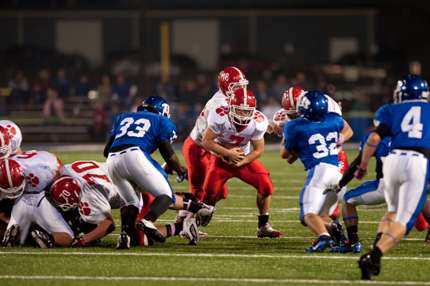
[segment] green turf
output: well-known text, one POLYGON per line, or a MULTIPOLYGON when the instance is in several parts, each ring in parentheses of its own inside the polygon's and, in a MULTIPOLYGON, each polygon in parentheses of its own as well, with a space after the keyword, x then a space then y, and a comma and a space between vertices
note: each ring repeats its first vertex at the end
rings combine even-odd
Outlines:
MULTIPOLYGON (((266 152, 262 160, 271 173, 275 188, 272 205, 271 221, 275 227, 286 233, 285 237, 277 240, 255 238, 257 215, 255 204, 255 190, 241 182, 234 179, 229 182, 230 198, 219 203, 213 221, 203 230, 210 234, 209 238, 201 240, 197 246, 188 246, 186 242, 179 238, 169 239, 166 243, 147 248, 136 248, 126 251, 119 251, 114 248, 118 231, 107 237, 97 246, 77 249, 59 249, 45 250, 23 247, 11 249, 2 249, 0 253, 0 285, 192 285, 332 285, 355 284, 359 282, 359 273, 356 262, 358 255, 345 255, 324 253, 317 255, 304 254, 304 249, 311 244, 313 239, 309 230, 301 225, 298 220, 298 194, 304 181, 305 173, 300 163, 289 165, 278 157, 278 152, 266 152)), ((382 274, 375 281, 405 285, 405 281, 415 281, 416 285, 429 281, 430 247, 422 242, 425 233, 412 232, 407 240, 403 242, 383 260, 382 274)), ((366 250, 370 245, 376 232, 377 222, 384 212, 386 206, 359 207, 361 223, 358 231, 366 250)), ((78 153, 57 153, 64 163, 82 159, 104 160, 101 154, 86 152, 78 153)), ((161 222, 172 221, 176 214, 170 211, 161 217, 161 222)), ((173 188, 177 191, 187 190, 187 183, 177 184, 172 180, 173 188)), ((114 210, 117 225, 119 225, 118 211, 114 210)), ((352 152, 348 152, 351 159, 356 155, 352 152)), ((358 181, 352 181, 351 186, 357 185, 358 181)), ((369 174, 368 178, 372 178, 373 174, 369 174)))

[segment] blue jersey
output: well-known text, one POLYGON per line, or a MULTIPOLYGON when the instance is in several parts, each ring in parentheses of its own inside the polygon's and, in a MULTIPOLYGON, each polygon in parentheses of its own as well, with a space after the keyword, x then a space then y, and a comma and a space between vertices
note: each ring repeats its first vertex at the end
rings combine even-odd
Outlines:
POLYGON ((338 166, 338 151, 337 144, 340 132, 344 126, 343 118, 335 113, 328 113, 322 121, 318 122, 310 121, 302 117, 296 119, 288 122, 284 127, 283 131, 284 137, 284 146, 286 150, 297 152, 300 159, 303 163, 306 170, 312 169, 313 167, 322 162, 338 166))
POLYGON ((418 100, 412 100, 394 104, 387 104, 378 109, 375 115, 375 124, 378 125, 380 124, 385 126, 389 129, 392 140, 391 147, 392 149, 399 148, 407 149, 408 148, 421 148, 430 149, 430 103, 418 100))
POLYGON ((125 145, 131 145, 138 146, 144 153, 149 154, 153 153, 158 147, 159 142, 168 140, 168 141, 173 142, 176 138, 176 126, 171 120, 158 114, 146 111, 141 112, 127 112, 117 115, 114 121, 112 129, 112 135, 114 138, 111 148, 116 146, 125 145))
MULTIPOLYGON (((391 143, 391 138, 392 137, 388 136, 382 139, 378 145, 376 150, 373 156, 377 159, 380 159, 381 157, 385 157, 389 154, 391 143)), ((370 134, 370 133, 362 137, 360 144, 360 150, 361 152, 364 148, 364 144, 365 145, 370 134)))

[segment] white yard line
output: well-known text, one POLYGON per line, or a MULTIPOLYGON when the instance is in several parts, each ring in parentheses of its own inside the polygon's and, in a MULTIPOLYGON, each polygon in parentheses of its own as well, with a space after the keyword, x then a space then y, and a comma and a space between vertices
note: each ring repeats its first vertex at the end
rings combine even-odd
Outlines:
MULTIPOLYGON (((167 257, 186 257, 223 258, 259 258, 282 259, 304 259, 317 260, 321 259, 336 260, 357 260, 358 256, 352 256, 346 255, 342 256, 336 255, 316 255, 308 254, 310 255, 268 254, 245 254, 223 253, 182 253, 160 252, 122 252, 118 251, 112 252, 78 252, 68 251, 62 252, 49 250, 51 251, 42 251, 38 252, 34 251, 14 251, 0 252, 0 256, 16 255, 29 256, 45 256, 49 255, 54 256, 118 256, 167 257)), ((430 257, 404 256, 392 256, 386 257, 384 256, 383 260, 395 260, 418 261, 430 261, 430 257)))
POLYGON ((78 276, 64 275, 66 276, 58 275, 53 276, 47 275, 0 275, 0 280, 70 280, 74 281, 81 280, 95 280, 104 281, 108 280, 113 281, 170 281, 175 282, 180 281, 203 282, 216 282, 239 283, 261 283, 306 284, 347 284, 345 285, 353 284, 376 285, 430 285, 430 282, 412 281, 372 281, 350 280, 334 280, 312 279, 285 279, 263 278, 224 278, 202 277, 168 277, 146 276, 78 276))

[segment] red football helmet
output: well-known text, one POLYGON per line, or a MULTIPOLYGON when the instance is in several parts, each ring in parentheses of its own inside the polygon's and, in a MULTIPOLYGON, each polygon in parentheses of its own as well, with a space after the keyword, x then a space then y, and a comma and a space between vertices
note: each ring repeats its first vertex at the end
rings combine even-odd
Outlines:
POLYGON ((305 93, 305 91, 301 87, 295 86, 296 87, 291 87, 286 91, 283 93, 281 105, 286 110, 288 115, 293 115, 297 114, 297 104, 299 97, 305 93))
POLYGON ((22 195, 24 191, 26 182, 25 177, 24 171, 20 164, 16 161, 11 159, 0 159, 0 196, 3 198, 13 199, 17 198, 22 195))
POLYGON ((8 130, 7 129, 0 126, 0 159, 8 158, 11 153, 11 142, 8 130))
POLYGON ((73 177, 64 175, 57 179, 52 185, 49 193, 51 202, 62 210, 67 211, 77 208, 79 205, 80 200, 81 186, 79 182, 75 179, 73 177))
POLYGON ((256 107, 256 99, 253 92, 245 88, 239 88, 241 89, 236 89, 232 95, 229 99, 229 117, 232 122, 237 125, 243 126, 247 126, 250 122, 254 115, 256 107))
POLYGON ((221 90, 225 96, 230 97, 236 89, 240 88, 245 87, 248 85, 248 81, 243 73, 240 69, 236 67, 231 66, 225 68, 219 73, 218 78, 218 85, 221 90))

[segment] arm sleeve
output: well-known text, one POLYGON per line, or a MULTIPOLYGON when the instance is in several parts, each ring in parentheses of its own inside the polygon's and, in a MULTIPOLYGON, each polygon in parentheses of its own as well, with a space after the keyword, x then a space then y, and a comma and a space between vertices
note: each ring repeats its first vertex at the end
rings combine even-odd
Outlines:
POLYGON ((164 141, 168 141, 171 143, 172 143, 177 139, 176 126, 170 119, 165 118, 161 121, 159 141, 161 142, 164 141))
POLYGON ((228 116, 228 112, 225 108, 221 107, 217 107, 210 110, 207 119, 207 127, 211 129, 214 133, 219 134, 223 132, 224 126, 224 117, 228 116))
POLYGON ((296 143, 297 133, 295 130, 295 126, 293 121, 289 122, 284 126, 283 135, 284 133, 284 148, 289 151, 294 151, 296 148, 296 143))
POLYGON ((263 139, 268 127, 268 121, 266 117, 262 113, 258 113, 256 116, 260 117, 254 120, 256 120, 256 128, 251 140, 258 140, 263 139))
POLYGON ((111 147, 115 137, 113 136, 115 135, 111 135, 111 136, 106 144, 104 148, 103 154, 105 158, 107 158, 109 154, 109 151, 111 147))
POLYGON ((356 158, 354 160, 349 166, 348 168, 344 173, 340 181, 339 182, 339 187, 341 188, 345 186, 354 178, 354 174, 357 169, 357 168, 361 161, 362 152, 360 151, 356 158))

